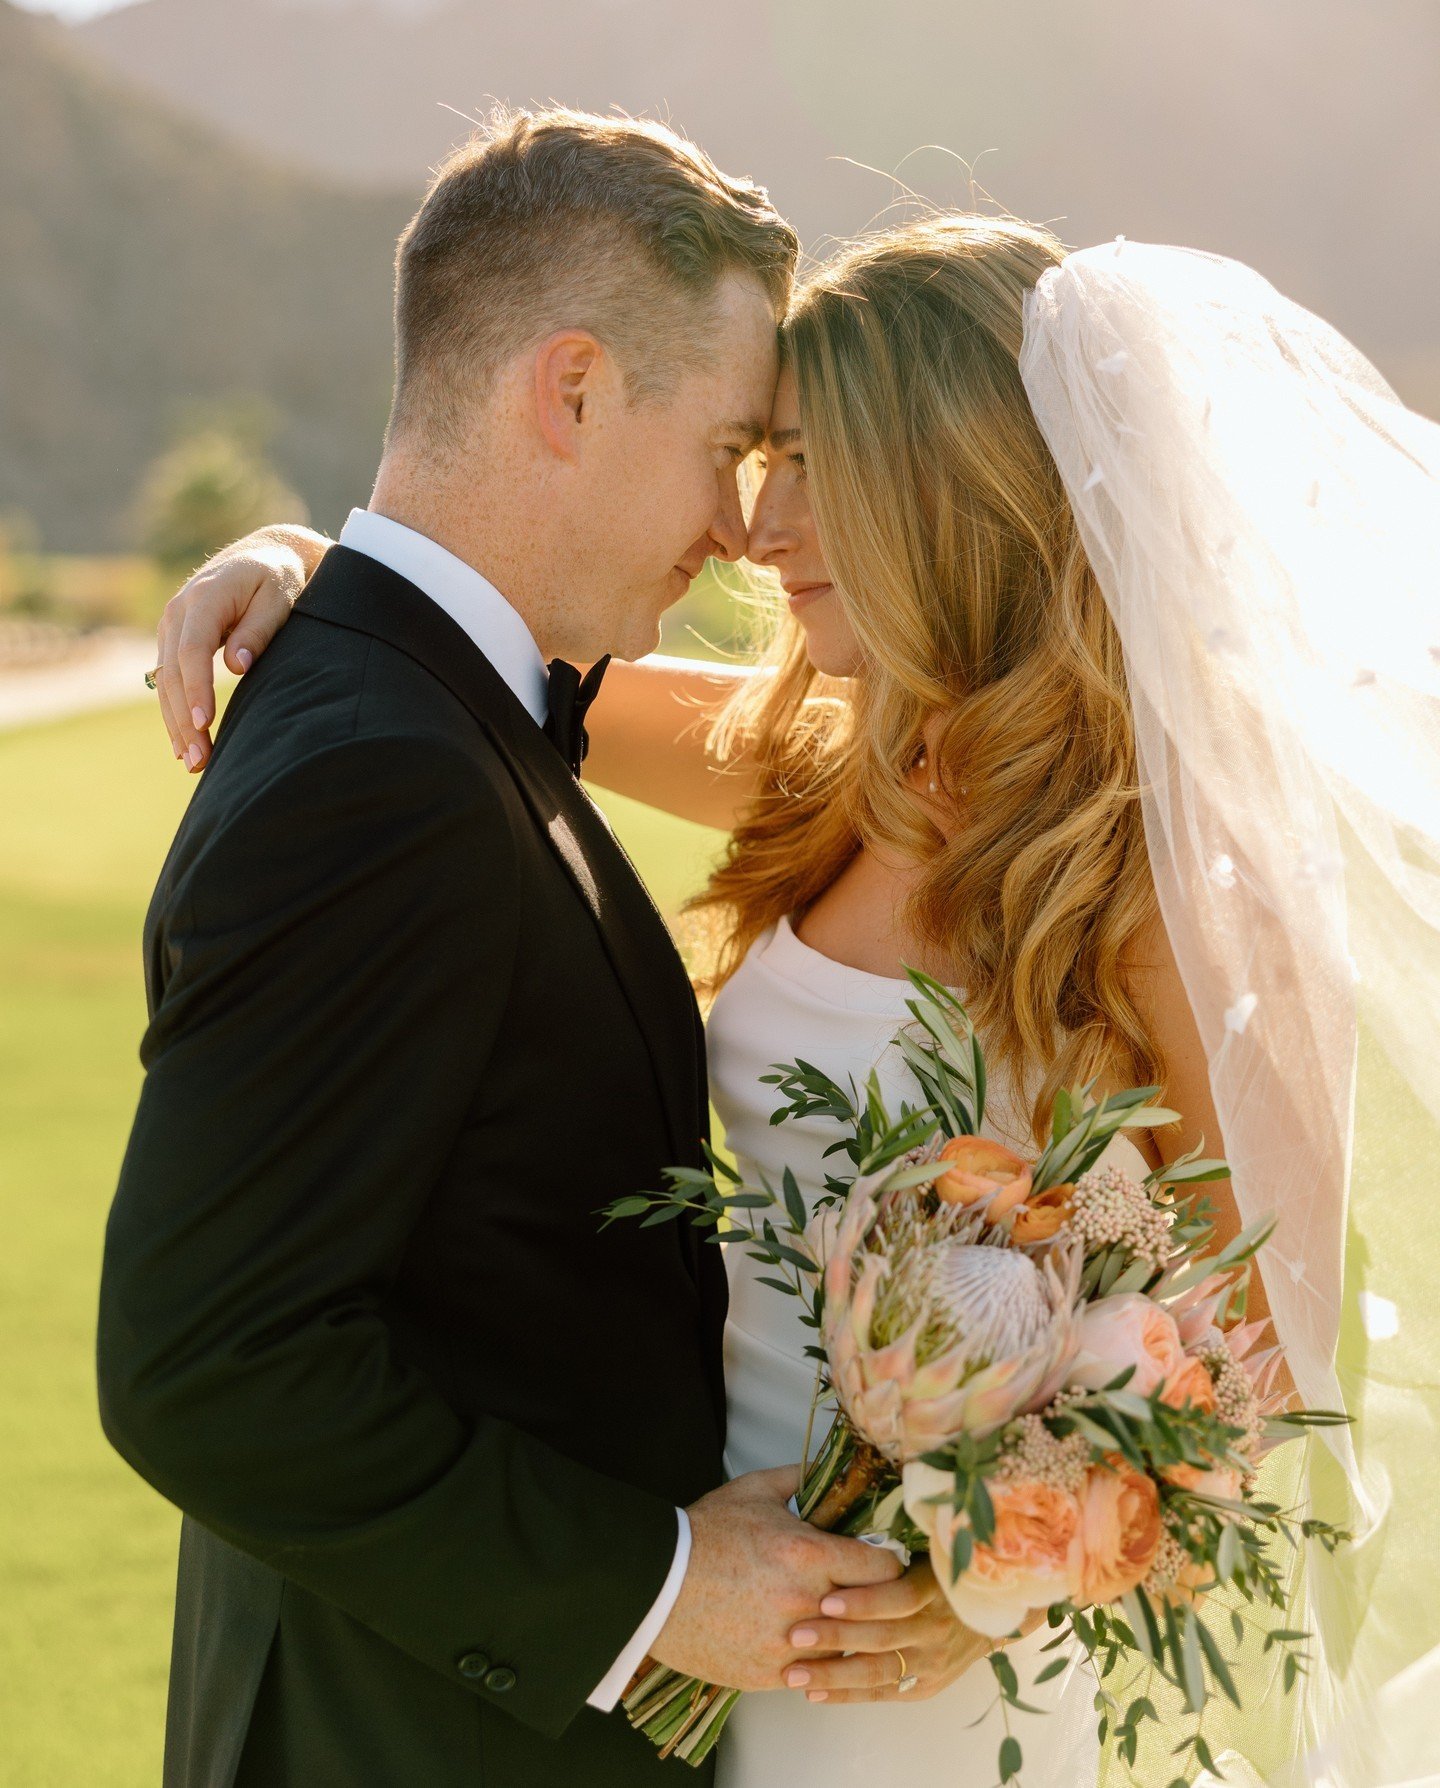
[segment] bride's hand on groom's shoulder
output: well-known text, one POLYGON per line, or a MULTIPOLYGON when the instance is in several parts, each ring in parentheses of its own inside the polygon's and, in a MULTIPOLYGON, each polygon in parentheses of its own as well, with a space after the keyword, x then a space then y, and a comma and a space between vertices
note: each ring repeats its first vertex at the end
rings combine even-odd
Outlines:
POLYGON ((849 1538, 824 1533, 799 1519, 786 1506, 799 1484, 799 1468, 784 1468, 741 1476, 704 1497, 687 1510, 693 1542, 682 1590, 651 1654, 660 1664, 710 1682, 750 1691, 781 1687, 785 1668, 801 1655, 789 1638, 793 1628, 818 1614, 822 1600, 837 1589, 874 1588, 899 1578, 900 1565, 893 1555, 849 1538))
MULTIPOLYGON (((988 1654, 996 1642, 967 1628, 952 1612, 927 1559, 921 1559, 895 1581, 833 1593, 821 1604, 822 1619, 802 1621, 789 1635, 798 1662, 785 1666, 781 1681, 814 1701, 830 1703, 926 1699, 943 1690, 988 1654), (900 1694, 902 1672, 917 1679, 910 1689, 900 1694)), ((1043 1610, 1030 1615, 1021 1630, 1027 1634, 1044 1620, 1043 1610)))
POLYGON ((193 774, 205 765, 211 750, 210 729, 216 714, 214 661, 223 644, 227 667, 238 676, 249 670, 275 637, 330 542, 323 536, 300 526, 282 525, 261 529, 223 549, 198 569, 167 604, 157 628, 157 689, 161 714, 174 754, 193 774))

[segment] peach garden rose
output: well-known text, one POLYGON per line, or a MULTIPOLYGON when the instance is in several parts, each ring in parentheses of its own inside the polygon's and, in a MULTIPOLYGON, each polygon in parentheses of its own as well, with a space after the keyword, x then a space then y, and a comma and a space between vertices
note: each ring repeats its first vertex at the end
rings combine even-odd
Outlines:
POLYGON ((1084 1605, 1114 1601, 1141 1583, 1153 1565, 1163 1532, 1158 1494, 1154 1480, 1125 1463, 1119 1454, 1108 1454, 1105 1464, 1090 1467, 1081 1495, 1079 1602, 1084 1605))
POLYGON ((1178 1327, 1169 1313, 1141 1293, 1125 1293, 1101 1298, 1085 1307, 1077 1326, 1079 1351, 1071 1371, 1071 1383, 1090 1389, 1100 1389, 1131 1365, 1136 1370, 1125 1388, 1144 1398, 1179 1375, 1187 1363, 1178 1327))
POLYGON ((908 1465, 903 1473, 905 1509, 930 1540, 937 1575, 958 1618, 974 1631, 997 1638, 1016 1630, 1028 1612, 1068 1599, 1079 1584, 1081 1507, 1074 1493, 1031 1478, 997 1482, 990 1486, 996 1526, 990 1543, 974 1547, 970 1565, 952 1586, 950 1560, 958 1520, 949 1503, 950 1475, 922 1463, 908 1465), (946 1499, 938 1504, 927 1501, 936 1494, 946 1499))

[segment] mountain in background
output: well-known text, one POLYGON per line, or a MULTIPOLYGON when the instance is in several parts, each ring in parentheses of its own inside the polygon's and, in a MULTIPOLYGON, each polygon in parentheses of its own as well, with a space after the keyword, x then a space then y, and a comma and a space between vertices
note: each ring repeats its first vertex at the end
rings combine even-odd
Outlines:
POLYGON ((111 549, 131 543, 133 500, 149 465, 191 415, 234 404, 269 420, 271 458, 320 520, 332 524, 368 492, 386 414, 391 376, 390 295, 393 241, 413 205, 413 195, 360 193, 311 173, 285 171, 100 70, 64 28, 0 1, 0 471, 0 511, 30 516, 50 549, 111 549))
POLYGON ((895 198, 894 169, 940 205, 971 205, 969 173, 1005 207, 1054 224, 1072 245, 1113 237, 1177 241, 1242 258, 1356 339, 1414 404, 1440 414, 1440 210, 1440 11, 1431 0, 1391 0, 1365 9, 1343 0, 1106 0, 1103 6, 1060 0, 740 0, 711 8, 658 0, 303 0, 142 0, 78 27, 77 39, 130 77, 270 154, 353 182, 402 182, 413 190, 491 96, 517 104, 546 99, 669 115, 726 166, 760 177, 812 246, 865 227, 895 198))
POLYGON ((257 394, 275 409, 278 468, 329 525, 363 486, 378 445, 389 375, 390 245, 432 167, 494 98, 668 115, 727 167, 762 178, 813 250, 892 214, 900 177, 944 207, 996 203, 1051 224, 1073 245, 1114 237, 1184 242, 1246 260, 1353 338, 1416 407, 1440 415, 1440 211, 1440 9, 1428 0, 1357 9, 1349 0, 1109 0, 1102 6, 1058 0, 733 0, 727 8, 683 7, 666 0, 212 0, 143 0, 69 28, 0 3, 0 506, 33 512, 51 543, 98 545, 123 539, 129 493, 189 402, 257 394))

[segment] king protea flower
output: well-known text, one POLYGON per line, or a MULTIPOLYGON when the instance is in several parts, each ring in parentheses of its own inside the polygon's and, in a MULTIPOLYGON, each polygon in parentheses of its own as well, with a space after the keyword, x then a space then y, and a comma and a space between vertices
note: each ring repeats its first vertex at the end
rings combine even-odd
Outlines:
POLYGON ((1081 1257, 1073 1247, 1056 1247, 1040 1261, 1005 1244, 978 1210, 942 1204, 931 1213, 912 1189, 886 1191, 884 1173, 857 1181, 849 1193, 825 1261, 824 1340, 834 1389, 853 1429, 897 1466, 934 1451, 966 1432, 980 1438, 1049 1401, 1063 1385, 1076 1350, 1075 1324, 1081 1257))

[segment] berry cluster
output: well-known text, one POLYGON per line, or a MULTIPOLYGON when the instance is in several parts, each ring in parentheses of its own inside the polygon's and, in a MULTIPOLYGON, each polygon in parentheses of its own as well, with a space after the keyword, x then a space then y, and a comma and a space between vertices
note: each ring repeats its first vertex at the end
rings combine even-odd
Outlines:
POLYGON ((1117 1244, 1160 1271, 1171 1251, 1171 1213, 1152 1199, 1145 1189, 1116 1167, 1093 1168, 1076 1181, 1066 1229, 1082 1241, 1087 1255, 1117 1244))
MULTIPOLYGON (((1078 1493, 1083 1485, 1091 1454, 1090 1442, 1076 1432, 1059 1439, 1047 1427, 1042 1413, 1030 1413, 1019 1418, 1011 1425, 995 1475, 997 1482, 1032 1480, 1045 1483, 1057 1489, 1078 1493)), ((1048 1413, 1058 1413, 1063 1402, 1088 1393, 1061 1393, 1047 1408, 1048 1413)))

